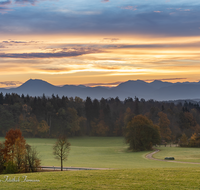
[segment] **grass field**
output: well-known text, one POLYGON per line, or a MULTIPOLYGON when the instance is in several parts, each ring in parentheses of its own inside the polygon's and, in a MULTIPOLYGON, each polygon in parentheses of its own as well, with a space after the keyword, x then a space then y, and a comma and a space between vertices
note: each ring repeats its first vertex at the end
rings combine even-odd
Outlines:
MULTIPOLYGON (((132 168, 160 168, 171 167, 169 168, 177 167, 195 167, 190 165, 186 164, 168 163, 145 159, 145 155, 150 152, 128 152, 127 149, 128 146, 125 143, 123 138, 119 137, 86 137, 84 138, 70 138, 71 148, 68 159, 64 164, 64 166, 81 167, 109 168, 129 169, 132 168)), ((44 139, 28 138, 26 142, 35 147, 39 153, 39 156, 42 162, 41 164, 47 166, 60 166, 60 161, 55 159, 52 153, 52 147, 56 139, 44 139)), ((174 156, 176 159, 181 158, 178 160, 185 161, 187 157, 187 161, 194 161, 194 153, 200 159, 200 150, 198 149, 188 148, 186 153, 185 149, 177 147, 161 147, 161 151, 154 156, 162 159, 167 156, 174 156)), ((3 138, 0 138, 0 142, 4 140, 3 138)), ((195 166, 196 167, 200 166, 195 166)))
POLYGON ((161 151, 153 155, 154 158, 163 159, 166 157, 175 157, 175 160, 179 161, 192 162, 196 162, 200 163, 200 148, 192 148, 176 147, 156 147, 161 150, 161 151))
MULTIPOLYGON (((40 180, 40 182, 4 182, 0 182, 0 189, 37 189, 43 190, 48 189, 48 190, 52 189, 85 189, 96 189, 125 189, 132 190, 130 189, 155 190, 164 190, 162 189, 171 190, 183 190, 187 189, 191 190, 199 190, 200 186, 199 176, 200 174, 200 169, 182 168, 177 169, 173 168, 167 168, 163 169, 159 168, 160 169, 144 169, 114 170, 92 171, 75 171, 53 172, 48 172, 34 173, 26 174, 28 180, 40 180)), ((24 174, 16 174, 7 176, 11 179, 20 177, 19 179, 23 181, 24 174)), ((4 181, 4 175, 0 175, 0 180, 4 181)))
MULTIPOLYGON (((200 183, 199 179, 200 171, 200 165, 196 165, 164 162, 145 159, 145 155, 149 152, 127 152, 127 146, 124 142, 123 138, 93 137, 88 137, 86 138, 70 138, 71 148, 68 159, 64 165, 78 167, 115 168, 111 170, 83 171, 45 172, 7 175, 11 179, 18 179, 18 176, 21 182, 2 182, 5 180, 4 175, 0 175, 0 189, 150 189, 200 189, 200 183), (28 180, 40 180, 40 182, 22 182, 25 174, 28 180)), ((52 151, 52 147, 56 139, 26 139, 28 143, 37 148, 43 165, 54 166, 60 166, 60 162, 54 158, 52 151)), ((182 161, 199 161, 200 149, 172 147, 160 147, 161 151, 154 156, 162 159, 167 156, 173 156, 182 161), (194 159, 195 155, 199 159, 194 159)), ((4 138, 0 138, 0 142, 4 140, 4 138)))

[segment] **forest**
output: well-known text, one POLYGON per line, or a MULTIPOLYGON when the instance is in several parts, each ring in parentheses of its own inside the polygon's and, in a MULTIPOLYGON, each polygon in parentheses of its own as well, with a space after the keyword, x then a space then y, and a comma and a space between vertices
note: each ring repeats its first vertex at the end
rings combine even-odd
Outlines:
MULTIPOLYGON (((172 102, 161 102, 153 100, 146 100, 135 97, 134 99, 129 97, 122 101, 120 101, 118 97, 106 99, 102 98, 101 100, 93 99, 93 100, 89 97, 85 100, 78 97, 61 97, 53 95, 47 98, 44 94, 42 97, 30 97, 29 95, 5 94, 0 93, 0 136, 6 136, 6 132, 13 128, 20 129, 24 137, 55 138, 62 134, 69 136, 67 137, 84 136, 123 136, 126 126, 134 116, 141 115, 145 116, 152 121, 155 125, 159 126, 160 135, 162 140, 161 143, 178 143, 182 142, 182 145, 187 146, 189 141, 187 140, 192 138, 199 139, 200 129, 200 108, 198 104, 189 103, 185 102, 184 104, 180 103, 176 104, 172 102)), ((196 140, 193 146, 197 146, 196 140)))

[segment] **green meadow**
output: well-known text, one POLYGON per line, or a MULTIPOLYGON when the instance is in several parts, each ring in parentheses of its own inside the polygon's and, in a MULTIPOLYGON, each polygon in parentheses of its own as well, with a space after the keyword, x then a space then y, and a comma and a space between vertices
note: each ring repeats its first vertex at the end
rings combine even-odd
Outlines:
MULTIPOLYGON (((105 168, 110 168, 110 170, 73 171, 67 171, 61 172, 57 171, 22 174, 16 174, 8 175, 10 179, 16 178, 20 178, 21 182, 2 182, 5 180, 4 175, 0 175, 0 189, 71 189, 200 189, 200 183, 199 179, 200 171, 200 165, 175 163, 165 162, 145 159, 145 155, 150 151, 142 152, 129 152, 123 138, 119 137, 81 137, 79 138, 69 138, 69 142, 71 143, 71 149, 67 161, 63 163, 65 167, 82 167, 105 168), (27 179, 40 180, 40 182, 22 182, 25 174, 27 179)), ((200 153, 199 149, 195 148, 165 147, 157 147, 162 150, 153 156, 157 158, 162 159, 167 156, 174 156, 176 160, 192 162, 200 162, 200 153)), ((43 166, 60 166, 60 161, 55 159, 52 153, 52 147, 56 139, 41 139, 27 138, 26 141, 37 149, 43 166)), ((4 138, 0 138, 0 142, 4 140, 4 138)))
MULTIPOLYGON (((139 168, 149 168, 182 167, 192 167, 187 164, 182 164, 162 162, 151 160, 146 159, 145 155, 149 153, 149 151, 141 152, 128 152, 128 145, 124 143, 124 138, 120 137, 81 137, 79 138, 70 138, 69 141, 71 144, 71 149, 69 154, 68 159, 64 164, 65 167, 83 167, 106 168, 124 169, 139 168)), ((60 161, 55 159, 53 154, 52 147, 56 140, 57 139, 45 139, 27 138, 26 141, 37 149, 39 156, 41 160, 41 165, 46 166, 60 166, 60 161)), ((200 150, 192 148, 168 147, 160 147, 161 151, 154 156, 157 158, 164 159, 164 157, 169 156, 173 156, 181 161, 185 161, 185 160, 193 162, 194 154, 197 156, 200 162, 200 150)), ((0 141, 4 141, 1 137, 0 141)))
POLYGON ((173 156, 174 157, 176 161, 192 162, 196 162, 200 163, 200 148, 192 148, 176 147, 158 147, 161 151, 156 154, 154 154, 153 158, 164 159, 165 157, 169 157, 173 156))
MULTIPOLYGON (((51 190, 57 189, 70 190, 80 190, 113 189, 125 189, 132 190, 130 189, 159 190, 164 190, 162 189, 171 190, 199 190, 200 184, 199 178, 200 174, 200 170, 196 168, 165 168, 153 169, 147 168, 149 169, 129 169, 125 170, 121 169, 117 170, 89 171, 74 171, 52 172, 42 172, 26 174, 28 180, 40 180, 40 182, 22 182, 24 174, 18 174, 8 175, 10 179, 16 179, 20 178, 20 182, 0 182, 0 189, 18 189, 22 190, 26 189, 51 190)), ((0 175, 0 180, 5 181, 4 175, 0 175)))

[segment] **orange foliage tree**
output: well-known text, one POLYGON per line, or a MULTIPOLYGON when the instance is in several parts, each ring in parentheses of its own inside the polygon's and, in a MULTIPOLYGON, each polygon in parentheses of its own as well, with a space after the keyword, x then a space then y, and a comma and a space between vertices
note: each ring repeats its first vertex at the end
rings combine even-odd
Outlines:
POLYGON ((15 146, 20 146, 22 149, 22 143, 24 146, 24 150, 25 148, 25 144, 26 142, 23 136, 22 135, 21 131, 18 129, 13 129, 9 130, 6 134, 5 139, 6 139, 4 143, 5 147, 5 152, 4 157, 5 157, 7 161, 11 161, 13 163, 16 151, 15 153, 15 151, 17 147, 15 146))
POLYGON ((25 166, 24 165, 25 163, 24 156, 26 153, 26 146, 25 148, 26 140, 24 138, 20 138, 18 137, 15 142, 14 151, 15 158, 15 162, 19 171, 22 171, 25 166))
POLYGON ((21 133, 20 129, 11 129, 6 133, 5 140, 4 144, 0 144, 0 165, 4 162, 4 164, 5 170, 6 170, 11 167, 14 169, 11 171, 5 171, 6 172, 20 172, 35 171, 35 168, 39 166, 40 165, 40 161, 37 157, 37 154, 35 150, 33 152, 32 150, 30 146, 31 145, 26 144, 26 141, 22 135, 22 131, 21 133), (30 164, 29 160, 33 160, 32 164, 31 162, 30 164), (3 158, 1 158, 2 155, 1 154, 3 154, 3 158))
POLYGON ((200 145, 200 138, 198 134, 196 133, 194 133, 191 137, 189 142, 189 146, 192 147, 199 147, 200 145))

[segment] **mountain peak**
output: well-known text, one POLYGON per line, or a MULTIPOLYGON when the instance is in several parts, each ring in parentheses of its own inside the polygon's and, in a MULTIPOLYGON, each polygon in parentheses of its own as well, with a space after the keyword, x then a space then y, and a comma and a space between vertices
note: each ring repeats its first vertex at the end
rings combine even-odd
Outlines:
POLYGON ((42 82, 49 83, 41 79, 29 79, 29 80, 24 83, 29 82, 42 82))
POLYGON ((161 80, 155 80, 152 82, 150 83, 168 83, 173 84, 169 82, 164 82, 161 80))
POLYGON ((118 86, 130 85, 135 84, 148 84, 144 81, 140 80, 128 80, 128 81, 120 83, 118 86))
POLYGON ((159 80, 154 80, 154 81, 150 83, 163 83, 163 81, 159 80))
POLYGON ((25 83, 18 87, 18 89, 28 89, 35 88, 39 89, 44 90, 43 88, 46 88, 48 86, 53 86, 53 85, 43 80, 39 79, 29 79, 29 80, 25 82, 25 83))

